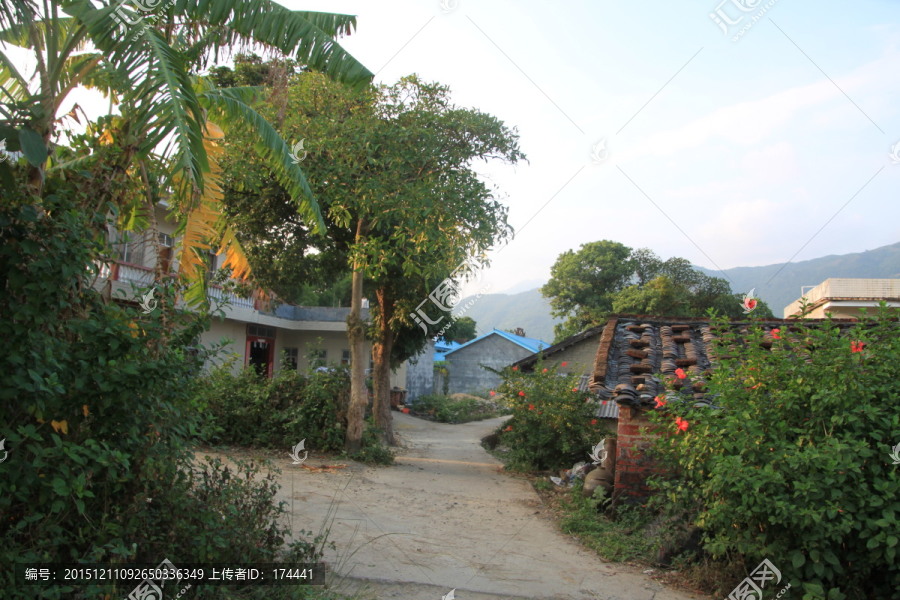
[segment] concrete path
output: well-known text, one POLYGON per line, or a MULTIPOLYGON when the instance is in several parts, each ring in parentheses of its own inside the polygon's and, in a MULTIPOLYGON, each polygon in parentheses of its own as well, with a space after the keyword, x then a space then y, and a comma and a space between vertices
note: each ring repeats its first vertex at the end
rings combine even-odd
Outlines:
MULTIPOLYGON (((294 531, 330 528, 329 538, 338 548, 325 556, 334 573, 330 576, 329 587, 362 598, 417 600, 439 600, 453 588, 457 600, 537 599, 584 600, 683 600, 703 598, 666 588, 635 568, 605 562, 564 534, 542 515, 540 498, 526 481, 503 473, 498 462, 480 446, 480 439, 496 428, 502 419, 459 425, 438 424, 394 412, 396 429, 404 444, 395 466, 372 468, 349 462, 346 469, 317 473, 293 465, 287 456, 277 464, 283 471, 278 499, 288 502, 294 531)), ((313 455, 304 463, 309 466, 324 464, 313 455)))

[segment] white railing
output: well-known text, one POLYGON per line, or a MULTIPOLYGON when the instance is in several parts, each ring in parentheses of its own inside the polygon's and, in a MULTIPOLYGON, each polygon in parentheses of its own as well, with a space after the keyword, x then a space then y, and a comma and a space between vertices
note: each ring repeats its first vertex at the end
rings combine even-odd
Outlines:
POLYGON ((785 308, 785 317, 800 313, 803 300, 810 305, 826 299, 850 299, 867 300, 896 299, 900 298, 900 279, 868 279, 830 278, 806 292, 801 299, 795 301, 785 308))
POLYGON ((139 285, 148 286, 152 284, 154 280, 154 274, 152 269, 137 266, 124 263, 118 263, 118 273, 117 280, 131 282, 139 285))
POLYGON ((226 292, 220 288, 216 287, 209 287, 208 292, 208 296, 212 299, 220 301, 227 300, 231 307, 254 309, 254 302, 252 298, 244 298, 231 293, 226 292))

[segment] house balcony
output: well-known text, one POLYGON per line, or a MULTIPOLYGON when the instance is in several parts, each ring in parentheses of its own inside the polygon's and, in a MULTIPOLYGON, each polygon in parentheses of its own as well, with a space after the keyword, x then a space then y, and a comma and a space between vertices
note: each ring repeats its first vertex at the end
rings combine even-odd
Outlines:
MULTIPOLYGON (((153 285, 155 273, 153 268, 131 263, 117 261, 112 263, 104 263, 100 265, 99 280, 114 282, 114 290, 120 289, 125 291, 126 295, 130 295, 132 285, 146 287, 153 285)), ((218 303, 227 302, 229 306, 242 309, 257 310, 253 298, 245 298, 229 292, 225 292, 220 286, 208 286, 208 297, 218 303)))
MULTIPOLYGON (((350 309, 345 307, 306 307, 277 302, 274 306, 265 307, 251 298, 246 298, 224 291, 221 287, 210 285, 207 293, 210 300, 217 304, 224 302, 223 312, 226 319, 272 326, 293 330, 326 331, 345 331, 350 309)), ((107 280, 112 283, 114 297, 124 297, 134 299, 132 286, 149 287, 153 285, 155 273, 153 268, 126 262, 119 261, 101 264, 97 287, 103 286, 107 280)), ((363 308, 360 315, 364 320, 368 318, 368 308, 363 308)))

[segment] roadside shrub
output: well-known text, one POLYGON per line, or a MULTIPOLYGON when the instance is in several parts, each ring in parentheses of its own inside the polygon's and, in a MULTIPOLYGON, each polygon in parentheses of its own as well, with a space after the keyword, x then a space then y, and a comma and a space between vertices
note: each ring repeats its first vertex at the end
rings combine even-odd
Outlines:
MULTIPOLYGON (((665 394, 665 410, 651 416, 669 434, 660 436, 655 447, 669 474, 652 482, 659 491, 653 502, 677 510, 696 506, 694 522, 705 531, 704 547, 713 557, 741 561, 747 574, 766 558, 783 573, 780 589, 790 582, 792 594, 803 599, 854 600, 895 597, 900 585, 900 564, 897 559, 900 524, 900 472, 890 459, 891 447, 900 441, 900 381, 896 367, 900 362, 900 337, 896 320, 883 307, 878 317, 840 328, 832 320, 818 324, 800 321, 786 329, 770 331, 756 324, 745 332, 733 330, 726 321, 714 322, 720 337, 717 350, 722 358, 708 385, 715 408, 697 408, 691 398, 674 391, 665 394)), ((719 588, 729 591, 740 582, 732 580, 719 588)))
POLYGON ((501 414, 500 407, 492 402, 473 397, 454 398, 446 395, 422 395, 413 400, 411 404, 411 410, 418 415, 427 417, 439 422, 450 423, 463 423, 493 418, 501 414))
POLYGON ((589 459, 589 451, 604 437, 602 424, 595 417, 596 399, 586 392, 578 392, 578 376, 560 376, 554 367, 543 369, 540 362, 532 374, 506 368, 502 373, 503 382, 496 392, 512 412, 512 417, 501 429, 501 443, 508 448, 508 468, 519 470, 542 470, 570 466, 576 461, 589 459))
POLYGON ((362 445, 359 451, 350 455, 351 459, 371 465, 389 465, 394 463, 394 454, 392 450, 385 445, 382 441, 383 436, 381 430, 375 426, 373 419, 369 418, 366 423, 362 438, 362 445))
MULTIPOLYGON (((108 301, 91 287, 98 268, 94 262, 109 252, 105 244, 107 215, 116 211, 111 205, 96 213, 86 208, 95 200, 53 190, 57 182, 48 181, 45 199, 12 199, 15 190, 5 189, 0 209, 0 336, 7 341, 0 350, 0 367, 5 381, 0 388, 0 439, 5 439, 5 461, 0 464, 0 561, 9 566, 18 563, 115 563, 216 562, 272 557, 283 551, 284 530, 275 525, 279 510, 271 506, 273 482, 254 483, 243 470, 239 476, 211 466, 204 473, 195 469, 189 440, 198 434, 200 406, 193 401, 191 389, 207 353, 196 341, 209 320, 202 314, 174 310, 175 283, 162 282, 152 290, 160 305, 148 313, 131 304, 108 301)), ((3 598, 99 598, 103 589, 79 586, 24 587, 14 582, 14 569, 4 569, 0 575, 3 598)), ((301 545, 289 551, 309 555, 309 547, 301 545)), ((131 590, 117 589, 114 597, 122 597, 131 590)))
POLYGON ((226 368, 220 368, 198 379, 195 389, 195 401, 207 408, 206 441, 217 444, 262 447, 285 448, 302 439, 308 440, 306 446, 317 451, 336 451, 343 448, 346 415, 344 411, 349 395, 349 377, 345 368, 324 372, 311 372, 305 375, 286 369, 279 371, 271 380, 259 377, 253 369, 245 369, 235 374, 226 368))

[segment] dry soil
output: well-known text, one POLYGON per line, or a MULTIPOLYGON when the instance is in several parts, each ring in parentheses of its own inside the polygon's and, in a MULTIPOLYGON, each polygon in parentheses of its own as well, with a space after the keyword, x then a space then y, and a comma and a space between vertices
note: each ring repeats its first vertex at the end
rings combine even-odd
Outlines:
MULTIPOLYGON (((562 532, 542 514, 541 500, 526 480, 503 473, 500 463, 480 447, 480 439, 498 427, 502 419, 457 425, 440 424, 394 412, 395 426, 403 445, 392 467, 371 467, 343 460, 347 468, 316 472, 292 464, 287 451, 274 461, 282 471, 279 499, 288 503, 293 531, 330 529, 329 538, 336 543, 337 551, 329 551, 325 559, 332 571, 328 577, 329 587, 344 593, 372 599, 440 600, 454 588, 456 600, 541 599, 578 600, 696 600, 703 597, 669 589, 634 567, 606 562, 562 532)), ((313 467, 337 462, 316 457, 314 444, 306 443, 313 451, 304 464, 313 467)))

